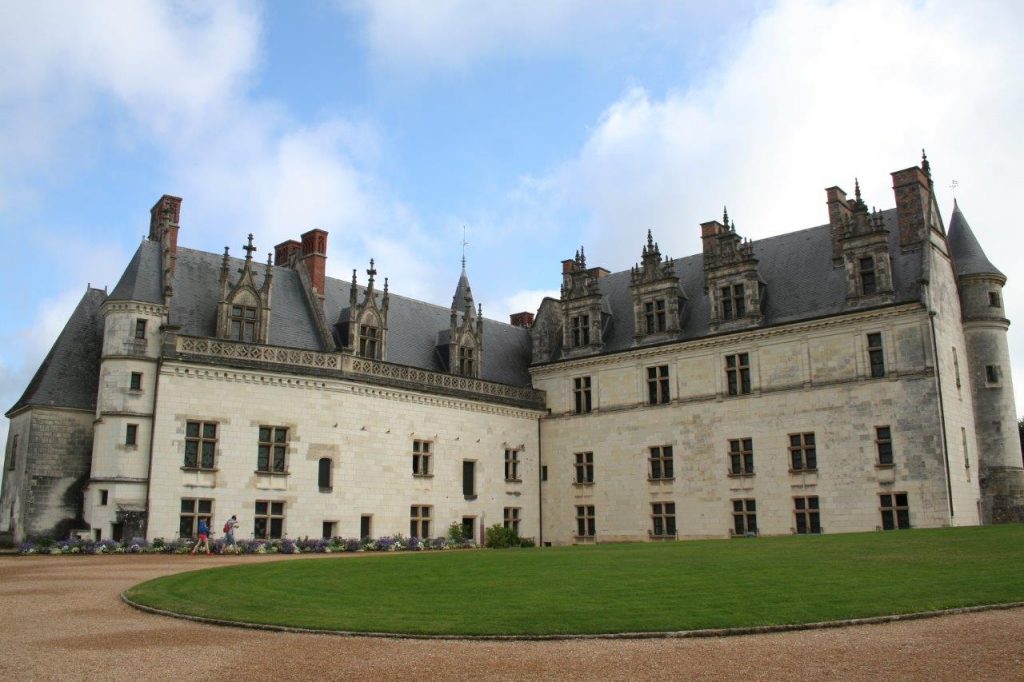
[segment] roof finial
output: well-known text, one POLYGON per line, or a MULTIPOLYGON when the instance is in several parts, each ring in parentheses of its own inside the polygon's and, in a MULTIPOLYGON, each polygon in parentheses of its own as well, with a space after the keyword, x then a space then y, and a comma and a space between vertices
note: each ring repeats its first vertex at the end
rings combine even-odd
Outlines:
POLYGON ((863 203, 862 198, 861 192, 859 184, 859 179, 855 177, 855 200, 858 204, 863 203))
POLYGON ((252 259, 252 253, 257 250, 253 243, 253 234, 249 232, 248 237, 248 244, 242 248, 247 252, 246 259, 247 261, 252 259))
POLYGON ((921 168, 926 175, 930 177, 930 164, 927 158, 924 147, 922 149, 922 159, 921 168))
POLYGON ((651 229, 648 229, 647 234, 647 244, 649 248, 653 248, 653 239, 651 229))
POLYGON ((723 225, 727 228, 728 228, 730 224, 728 215, 727 208, 726 206, 723 206, 723 225))
POLYGON ((468 242, 466 240, 466 227, 464 224, 463 227, 462 254, 461 264, 462 263, 462 271, 465 272, 466 258, 465 247, 468 246, 468 242))

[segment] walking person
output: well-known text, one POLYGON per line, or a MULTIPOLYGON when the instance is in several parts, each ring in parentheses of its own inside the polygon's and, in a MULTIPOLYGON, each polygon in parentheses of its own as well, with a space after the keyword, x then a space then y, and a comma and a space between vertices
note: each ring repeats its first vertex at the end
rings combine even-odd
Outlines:
POLYGON ((223 549, 225 553, 230 545, 233 552, 238 555, 239 551, 235 541, 234 530, 239 526, 235 515, 232 515, 229 520, 225 523, 223 530, 224 536, 224 544, 223 549))
POLYGON ((194 556, 201 545, 204 549, 206 554, 210 556, 209 537, 210 533, 208 524, 206 518, 200 518, 198 526, 198 535, 199 539, 191 552, 194 556))

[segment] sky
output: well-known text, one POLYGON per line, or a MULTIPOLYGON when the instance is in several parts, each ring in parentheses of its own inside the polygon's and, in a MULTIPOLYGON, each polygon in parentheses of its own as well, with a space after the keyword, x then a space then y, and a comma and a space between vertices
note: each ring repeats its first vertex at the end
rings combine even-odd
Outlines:
POLYGON ((373 259, 394 292, 449 306, 464 252, 475 298, 490 318, 537 308, 544 295, 558 296, 561 262, 585 245, 589 265, 620 271, 638 261, 647 230, 673 258, 699 252, 699 223, 718 218, 726 204, 741 236, 756 239, 827 223, 824 188, 836 184, 851 192, 858 177, 867 204, 884 209, 895 206, 889 173, 917 164, 926 147, 943 217, 948 224, 954 196, 990 258, 1010 279, 1004 291, 1018 410, 1024 409, 1024 282, 1020 276, 1019 189, 1024 148, 1019 122, 1024 106, 1024 2, 871 0, 594 3, 589 0, 304 1, 295 3, 110 1, 101 3, 0 1, 0 249, 9 256, 0 272, 0 406, 14 405, 88 285, 112 289, 148 228, 148 210, 164 193, 183 197, 180 245, 238 256, 250 231, 264 258, 274 245, 316 227, 329 231, 327 275, 346 279, 373 259))

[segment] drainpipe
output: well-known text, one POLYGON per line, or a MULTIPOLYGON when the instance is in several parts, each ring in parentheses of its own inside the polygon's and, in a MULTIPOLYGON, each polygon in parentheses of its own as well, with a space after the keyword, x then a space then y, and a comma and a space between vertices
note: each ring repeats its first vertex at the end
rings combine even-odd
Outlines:
POLYGON ((542 498, 543 492, 543 465, 541 439, 541 421, 543 417, 537 419, 537 425, 538 437, 537 441, 538 453, 538 517, 539 521, 538 532, 538 547, 544 547, 543 534, 543 502, 542 498))

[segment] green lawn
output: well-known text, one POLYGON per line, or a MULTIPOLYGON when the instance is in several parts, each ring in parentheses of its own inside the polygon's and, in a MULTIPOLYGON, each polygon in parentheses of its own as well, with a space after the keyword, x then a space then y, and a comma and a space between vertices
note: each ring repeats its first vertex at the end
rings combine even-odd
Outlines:
POLYGON ((375 555, 241 565, 172 575, 141 584, 126 593, 133 601, 176 612, 223 619, 334 630, 471 635, 588 633, 666 631, 814 622, 1024 600, 1024 525, 832 535, 512 550, 460 551, 375 555))

